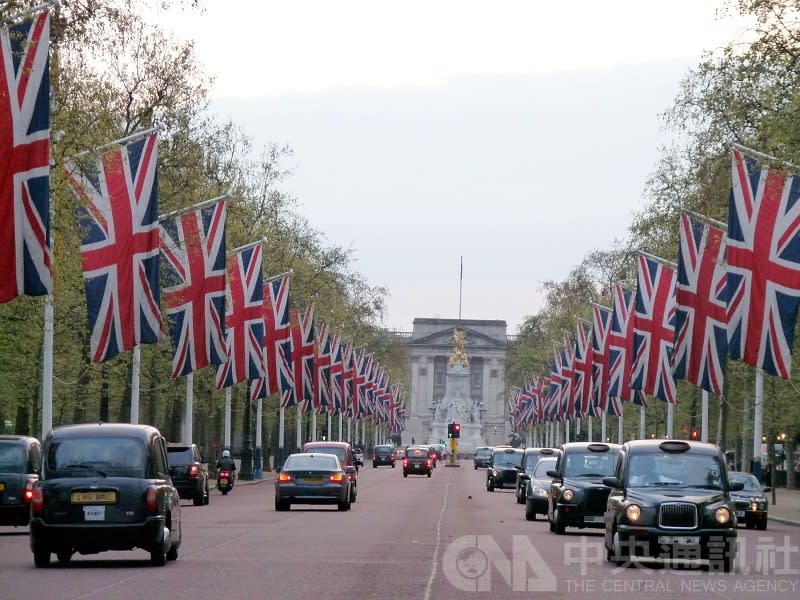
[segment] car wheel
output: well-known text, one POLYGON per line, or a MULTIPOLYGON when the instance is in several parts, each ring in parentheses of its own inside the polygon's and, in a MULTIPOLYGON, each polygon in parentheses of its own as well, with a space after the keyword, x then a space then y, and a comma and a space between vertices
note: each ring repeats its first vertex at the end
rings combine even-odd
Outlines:
POLYGON ((759 530, 766 530, 767 528, 767 520, 766 518, 756 523, 756 528, 759 530))
POLYGON ((373 462, 373 468, 377 468, 377 463, 373 462))
POLYGON ((427 477, 429 477, 430 479, 432 472, 429 470, 427 473, 427 477))
POLYGON ((554 510, 554 516, 553 531, 558 535, 563 535, 565 531, 565 526, 563 522, 562 518, 558 509, 554 510))
POLYGON ((531 521, 535 521, 536 519, 536 513, 533 507, 528 503, 526 503, 526 507, 525 514, 526 520, 531 521))
POLYGON ((623 548, 623 544, 618 531, 615 531, 612 540, 612 549, 607 549, 606 558, 609 562, 615 563, 616 566, 622 566, 630 562, 630 559, 628 553, 627 548, 623 548))
POLYGON ((203 505, 204 501, 204 497, 202 492, 200 492, 200 494, 194 496, 193 499, 193 505, 195 506, 199 506, 203 505))
POLYGON ((393 463, 392 462, 391 468, 395 469, 393 468, 395 468, 395 464, 393 463))
POLYGON ((478 468, 478 466, 476 465, 474 465, 474 470, 477 470, 478 468))
POLYGON ((487 480, 487 484, 486 485, 487 491, 492 492, 493 492, 495 488, 493 483, 491 480, 487 480))
POLYGON ((71 550, 63 550, 56 553, 57 559, 59 563, 66 564, 71 560, 72 554, 71 550))
POLYGON ((50 566, 51 553, 48 551, 37 549, 33 549, 34 558, 34 562, 36 567, 41 568, 50 566))
POLYGON ((517 503, 520 504, 525 504, 525 500, 524 496, 520 493, 520 490, 517 490, 516 499, 517 503))
POLYGON ((165 565, 167 561, 167 555, 163 547, 163 545, 159 544, 150 551, 150 555, 151 565, 156 567, 160 567, 165 565))
POLYGON ((349 507, 350 503, 347 499, 344 501, 338 502, 337 507, 339 511, 347 511, 349 507))
POLYGON ((208 505, 210 502, 210 494, 208 486, 206 484, 205 493, 205 494, 203 502, 204 505, 208 505))
POLYGON ((407 478, 408 477, 408 473, 404 471, 403 476, 407 478))
POLYGON ((278 511, 285 511, 289 510, 289 503, 285 501, 280 501, 276 498, 274 502, 275 510, 278 511))
POLYGON ((755 525, 755 524, 752 519, 748 519, 745 521, 745 525, 747 529, 753 529, 755 525))
POLYGON ((221 494, 224 496, 225 495, 227 495, 228 491, 229 490, 221 490, 221 494))
POLYGON ((722 571, 726 573, 730 573, 730 572, 734 571, 734 556, 731 556, 730 553, 723 556, 722 561, 722 571))
POLYGON ((358 491, 356 486, 353 486, 350 496, 350 502, 354 503, 357 499, 358 491))
POLYGON ((167 560, 170 561, 174 561, 178 559, 178 546, 176 545, 172 545, 166 555, 167 560))

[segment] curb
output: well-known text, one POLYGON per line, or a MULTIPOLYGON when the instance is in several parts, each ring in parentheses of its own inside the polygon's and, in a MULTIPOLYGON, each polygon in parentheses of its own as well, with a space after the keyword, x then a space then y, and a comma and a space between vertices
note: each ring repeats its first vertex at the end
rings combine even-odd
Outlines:
POLYGON ((791 526, 800 527, 800 521, 792 520, 780 517, 775 517, 768 514, 768 521, 775 521, 780 523, 789 525, 791 526))
MULTIPOLYGON (((258 484, 269 481, 274 481, 274 476, 270 475, 271 476, 266 476, 261 479, 243 480, 236 478, 234 487, 241 485, 249 485, 258 484)), ((216 478, 209 478, 209 486, 211 486, 212 481, 215 488, 216 486, 216 478)))

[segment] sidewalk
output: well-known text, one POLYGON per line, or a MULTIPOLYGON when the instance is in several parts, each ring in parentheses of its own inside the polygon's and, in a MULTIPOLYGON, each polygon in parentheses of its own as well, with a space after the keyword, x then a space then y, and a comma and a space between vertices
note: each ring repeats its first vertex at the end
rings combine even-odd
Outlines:
POLYGON ((793 490, 785 488, 776 488, 776 504, 772 505, 772 491, 765 493, 769 503, 768 512, 768 519, 784 523, 800 526, 800 490, 793 490))

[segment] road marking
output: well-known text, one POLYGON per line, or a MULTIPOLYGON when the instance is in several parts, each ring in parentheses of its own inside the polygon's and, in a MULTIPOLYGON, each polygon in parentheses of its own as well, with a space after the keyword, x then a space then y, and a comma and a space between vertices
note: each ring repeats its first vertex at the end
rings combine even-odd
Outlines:
POLYGON ((447 500, 450 484, 452 480, 452 470, 451 470, 445 490, 442 506, 437 524, 436 537, 436 543, 434 549, 431 572, 427 583, 424 598, 424 600, 430 600, 432 587, 437 571, 438 556, 441 543, 441 526, 447 505, 447 500))

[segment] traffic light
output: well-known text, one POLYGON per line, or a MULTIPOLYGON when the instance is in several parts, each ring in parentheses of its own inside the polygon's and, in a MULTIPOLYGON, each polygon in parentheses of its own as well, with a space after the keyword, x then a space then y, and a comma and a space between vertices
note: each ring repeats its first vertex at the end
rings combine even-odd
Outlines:
POLYGON ((460 423, 453 423, 452 425, 453 431, 453 435, 452 437, 457 439, 460 438, 460 433, 461 427, 460 423))
POLYGON ((454 424, 452 423, 448 423, 448 433, 447 435, 448 439, 452 439, 454 436, 454 424))

